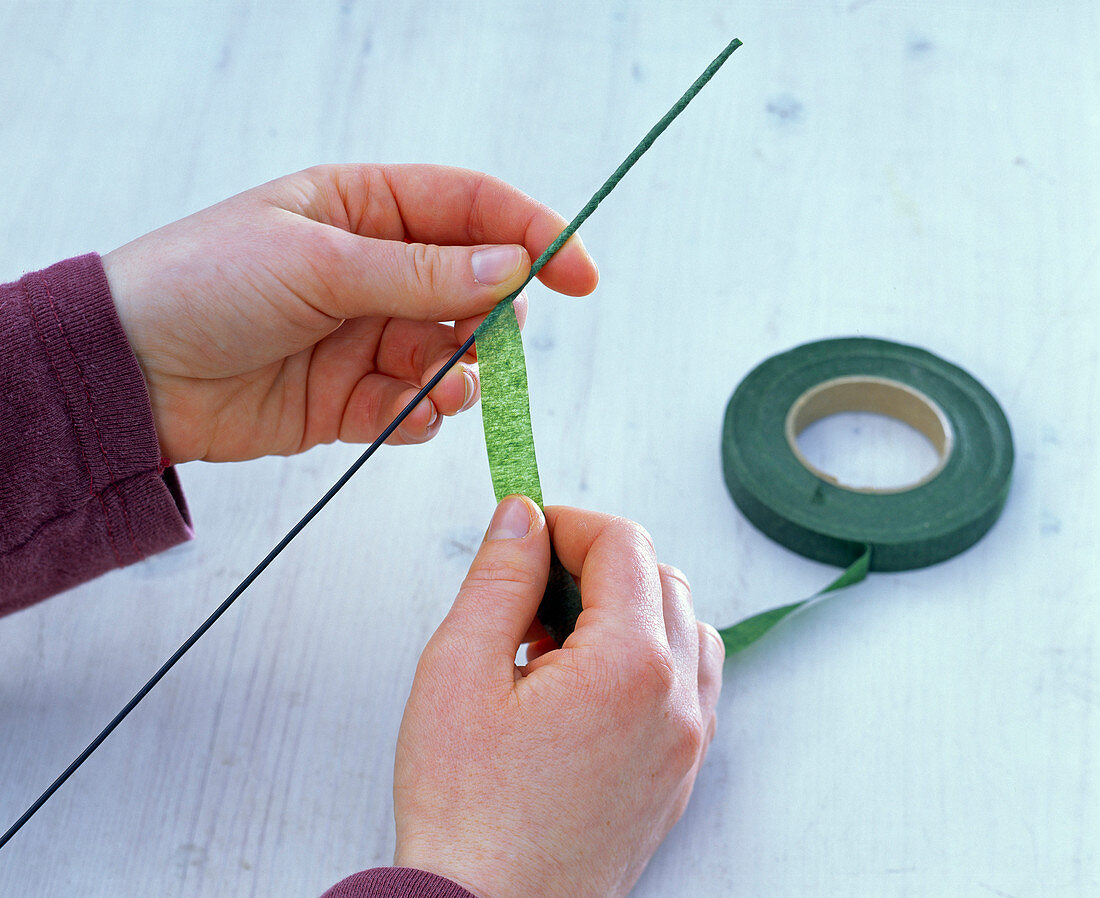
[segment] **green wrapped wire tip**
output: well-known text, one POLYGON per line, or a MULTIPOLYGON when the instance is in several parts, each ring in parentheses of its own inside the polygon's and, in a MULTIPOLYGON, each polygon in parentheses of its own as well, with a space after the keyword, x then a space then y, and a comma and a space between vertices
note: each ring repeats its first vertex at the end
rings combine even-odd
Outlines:
POLYGON ((566 243, 621 180, 629 170, 717 72, 737 48, 743 45, 741 40, 735 38, 720 52, 704 71, 652 128, 602 185, 574 218, 532 265, 528 276, 522 285, 498 303, 474 333, 477 339, 496 322, 502 308, 511 304, 519 294, 548 262, 566 243))

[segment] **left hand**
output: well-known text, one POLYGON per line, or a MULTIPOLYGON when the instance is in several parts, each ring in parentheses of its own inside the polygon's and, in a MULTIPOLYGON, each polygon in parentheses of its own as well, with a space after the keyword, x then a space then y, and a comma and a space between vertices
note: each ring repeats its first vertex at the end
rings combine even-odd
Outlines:
MULTIPOLYGON (((174 463, 197 459, 227 461, 300 452, 319 443, 372 441, 471 333, 484 314, 525 280, 532 259, 566 226, 563 218, 494 177, 437 166, 325 165, 270 182, 140 238, 104 256, 104 266, 119 315, 147 382, 162 455, 174 463)), ((415 444, 435 436, 443 417, 472 406, 478 395, 477 370, 472 353, 438 383, 389 440, 415 444)), ((572 296, 592 292, 599 275, 578 238, 573 238, 538 275, 549 288, 572 296)))

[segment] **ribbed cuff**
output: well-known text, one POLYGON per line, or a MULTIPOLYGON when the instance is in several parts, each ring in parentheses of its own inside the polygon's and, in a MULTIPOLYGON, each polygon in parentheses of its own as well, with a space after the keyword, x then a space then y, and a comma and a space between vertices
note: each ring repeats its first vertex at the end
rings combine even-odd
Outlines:
POLYGON ((474 894, 446 878, 421 870, 402 867, 381 867, 360 872, 341 881, 325 892, 322 898, 478 898, 474 894))
POLYGON ((6 306, 0 316, 5 342, 0 358, 8 368, 0 373, 0 420, 6 435, 0 465, 7 480, 0 487, 0 613, 12 611, 117 567, 130 564, 192 537, 191 521, 175 473, 163 468, 145 381, 118 317, 99 255, 92 254, 64 261, 3 288, 6 306))

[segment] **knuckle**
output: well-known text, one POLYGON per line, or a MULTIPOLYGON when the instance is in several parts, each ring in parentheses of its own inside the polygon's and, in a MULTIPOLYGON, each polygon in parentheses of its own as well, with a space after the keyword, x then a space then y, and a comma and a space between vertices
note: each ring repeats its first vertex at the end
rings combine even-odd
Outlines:
POLYGON ((672 712, 668 715, 669 759, 673 765, 685 772, 694 766, 704 748, 707 738, 707 726, 699 712, 686 709, 672 712))
POLYGON ((705 645, 708 641, 711 647, 710 651, 716 659, 719 672, 725 659, 726 652, 725 643, 721 635, 713 625, 705 622, 699 622, 700 638, 700 644, 705 645))
POLYGON ((628 681, 628 688, 641 696, 660 701, 674 688, 676 676, 671 650, 653 640, 643 645, 631 656, 631 660, 624 665, 624 672, 628 681))
POLYGON ((396 211, 397 203, 385 166, 369 164, 338 165, 340 189, 348 219, 347 223, 350 230, 357 234, 381 237, 387 239, 402 240, 406 237, 404 225, 396 211))
POLYGON ((302 177, 316 185, 333 182, 340 173, 336 165, 323 163, 309 166, 300 172, 302 177))
POLYGON ((335 272, 346 270, 348 256, 345 232, 332 228, 314 228, 304 232, 304 242, 308 260, 314 275, 313 281, 323 290, 324 294, 321 299, 326 311, 330 310, 342 318, 347 317, 346 310, 338 307, 337 299, 339 291, 334 288, 334 282, 339 279, 332 276, 335 272))
POLYGON ((426 360, 426 345, 424 341, 418 340, 412 340, 405 349, 404 356, 402 362, 406 371, 413 373, 421 372, 426 375, 424 368, 426 360))
POLYGON ((544 203, 527 196, 517 189, 513 188, 515 192, 515 198, 520 203, 528 205, 527 219, 524 228, 525 239, 531 232, 533 228, 548 220, 555 223, 560 231, 564 223, 560 216, 550 207, 544 203))
MULTIPOLYGON (((479 176, 474 183, 468 209, 466 226, 467 234, 473 239, 479 238, 486 230, 485 226, 486 218, 484 197, 486 192, 486 188, 495 186, 496 179, 489 175, 479 172, 479 176)), ((476 239, 475 243, 481 240, 476 239)))
POLYGON ((386 416, 388 409, 387 400, 381 391, 359 388, 353 391, 346 405, 346 410, 341 429, 349 423, 349 419, 358 422, 364 422, 370 433, 375 434, 381 430, 382 419, 386 416))
POLYGON ((527 568, 520 560, 506 557, 499 557, 482 560, 471 567, 463 583, 463 589, 488 590, 492 591, 518 584, 526 585, 530 578, 527 568))
POLYGON ((378 423, 381 413, 381 403, 378 396, 374 395, 372 391, 361 389, 354 389, 345 403, 343 414, 340 418, 334 439, 351 442, 359 429, 373 438, 380 430, 378 423))
POLYGON ((410 269, 411 285, 417 295, 431 297, 437 294, 443 281, 442 261, 438 246, 425 244, 411 244, 410 249, 410 257, 411 265, 410 269))
POLYGON ((655 556, 655 548, 651 535, 643 526, 627 518, 617 517, 609 522, 606 529, 607 536, 633 555, 655 556))
POLYGON ((691 587, 687 577, 681 570, 674 566, 666 563, 660 563, 658 567, 663 579, 677 581, 690 595, 691 587))
POLYGON ((713 710, 709 715, 706 721, 705 735, 703 749, 704 753, 708 749, 714 738, 717 732, 718 718, 717 711, 713 710))
POLYGON ((446 629, 440 629, 435 632, 422 651, 418 660, 416 668, 416 678, 429 676, 436 670, 445 669, 450 662, 452 653, 446 638, 446 629))

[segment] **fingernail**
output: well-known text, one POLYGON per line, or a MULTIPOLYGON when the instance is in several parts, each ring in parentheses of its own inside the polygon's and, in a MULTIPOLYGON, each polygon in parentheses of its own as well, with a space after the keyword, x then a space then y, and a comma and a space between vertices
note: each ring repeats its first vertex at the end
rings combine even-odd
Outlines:
POLYGON ((464 392, 464 399, 460 411, 466 411, 474 402, 477 391, 477 378, 473 366, 463 366, 464 392))
POLYGON ((424 426, 424 430, 427 431, 435 424, 439 417, 439 413, 430 399, 426 398, 421 401, 416 410, 422 407, 426 406, 429 414, 429 418, 424 426))
POLYGON ((493 516, 486 539, 491 540, 524 538, 531 530, 531 514, 527 503, 521 496, 513 495, 507 497, 501 502, 493 516))
POLYGON ((429 414, 429 418, 425 425, 425 429, 429 428, 435 423, 439 416, 437 409, 431 399, 426 397, 421 402, 414 411, 418 411, 420 407, 426 407, 429 414))
POLYGON ((426 398, 418 405, 416 410, 426 404, 429 412, 429 418, 422 430, 413 430, 406 420, 398 429, 398 431, 408 442, 419 443, 430 437, 432 428, 439 419, 440 415, 431 400, 426 398))
POLYGON ((522 264, 526 253, 522 247, 515 245, 501 245, 479 250, 472 254, 471 261, 474 278, 477 283, 487 286, 495 286, 511 279, 522 264))

